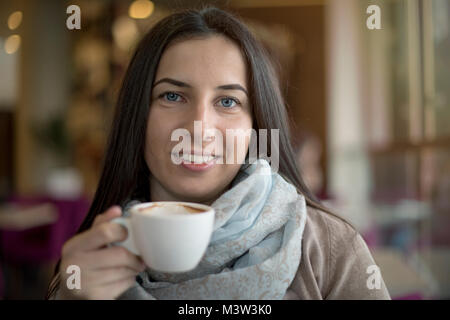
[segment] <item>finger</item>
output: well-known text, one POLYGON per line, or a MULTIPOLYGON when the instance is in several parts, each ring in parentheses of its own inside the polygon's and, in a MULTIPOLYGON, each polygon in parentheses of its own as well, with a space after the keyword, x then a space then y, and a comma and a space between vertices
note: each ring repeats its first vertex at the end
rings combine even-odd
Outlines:
POLYGON ((110 222, 105 222, 84 232, 78 235, 73 238, 67 243, 63 249, 65 254, 71 253, 79 251, 91 251, 99 249, 113 242, 124 241, 127 237, 128 232, 125 228, 118 224, 110 222))
POLYGON ((121 216, 122 212, 120 206, 113 206, 108 209, 108 210, 101 214, 97 215, 95 219, 94 220, 92 227, 98 226, 98 225, 104 223, 102 222, 107 222, 117 217, 121 216))
POLYGON ((92 298, 95 299, 115 299, 121 295, 124 292, 136 284, 136 282, 135 277, 130 277, 123 280, 118 281, 102 286, 97 290, 95 291, 99 292, 92 298))
POLYGON ((89 268, 93 270, 94 269, 99 269, 119 267, 127 267, 139 272, 145 271, 146 266, 142 259, 129 251, 125 248, 118 246, 111 247, 87 253, 85 257, 86 261, 89 261, 89 268))
POLYGON ((96 286, 112 284, 112 283, 124 280, 130 278, 135 277, 139 274, 136 270, 126 267, 111 268, 97 269, 93 271, 90 271, 88 275, 85 280, 89 283, 89 286, 96 286))

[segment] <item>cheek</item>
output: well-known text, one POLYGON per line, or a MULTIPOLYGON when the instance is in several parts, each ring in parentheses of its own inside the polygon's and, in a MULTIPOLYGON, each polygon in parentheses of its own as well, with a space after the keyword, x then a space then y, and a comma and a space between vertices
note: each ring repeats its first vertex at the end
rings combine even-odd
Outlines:
POLYGON ((223 146, 226 151, 226 157, 230 163, 241 163, 245 158, 249 145, 251 137, 252 121, 246 118, 240 121, 236 121, 231 123, 225 129, 221 130, 223 134, 223 146), (226 134, 227 129, 234 133, 232 134, 226 134))
POLYGON ((145 145, 145 154, 147 162, 153 161, 159 157, 163 157, 166 147, 169 145, 171 132, 171 122, 167 119, 157 110, 153 110, 151 109, 149 113, 146 132, 145 145))

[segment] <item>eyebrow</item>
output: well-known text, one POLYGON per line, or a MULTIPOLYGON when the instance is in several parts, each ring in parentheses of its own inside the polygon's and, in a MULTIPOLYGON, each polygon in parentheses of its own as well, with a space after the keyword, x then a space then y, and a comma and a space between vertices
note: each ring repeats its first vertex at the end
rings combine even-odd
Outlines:
MULTIPOLYGON (((154 83, 153 87, 157 86, 158 84, 166 82, 167 83, 180 87, 192 88, 192 86, 186 83, 170 78, 163 78, 154 83)), ((221 85, 215 88, 217 89, 230 90, 239 90, 243 91, 248 97, 248 93, 246 89, 239 84, 228 84, 224 85, 221 85)))

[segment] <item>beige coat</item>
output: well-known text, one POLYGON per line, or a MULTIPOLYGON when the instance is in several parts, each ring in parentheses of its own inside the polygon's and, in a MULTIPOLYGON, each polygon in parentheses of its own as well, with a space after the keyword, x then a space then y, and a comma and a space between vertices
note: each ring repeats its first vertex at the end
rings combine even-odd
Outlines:
POLYGON ((302 243, 302 256, 298 271, 284 298, 285 299, 359 299, 391 299, 382 277, 379 288, 371 286, 373 280, 374 270, 369 268, 370 273, 367 272, 368 267, 376 264, 363 238, 344 220, 308 206, 307 217, 302 243))

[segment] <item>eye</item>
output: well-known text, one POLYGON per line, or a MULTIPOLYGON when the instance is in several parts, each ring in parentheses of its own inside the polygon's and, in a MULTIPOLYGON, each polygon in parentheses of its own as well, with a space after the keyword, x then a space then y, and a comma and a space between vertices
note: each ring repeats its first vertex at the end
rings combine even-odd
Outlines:
POLYGON ((181 100, 181 96, 179 94, 172 92, 166 92, 160 95, 162 96, 159 97, 164 97, 166 101, 175 102, 179 101, 180 98, 181 100))
POLYGON ((223 107, 227 108, 231 108, 235 106, 237 104, 239 104, 240 103, 236 100, 232 98, 228 97, 220 99, 220 103, 221 103, 223 107))

